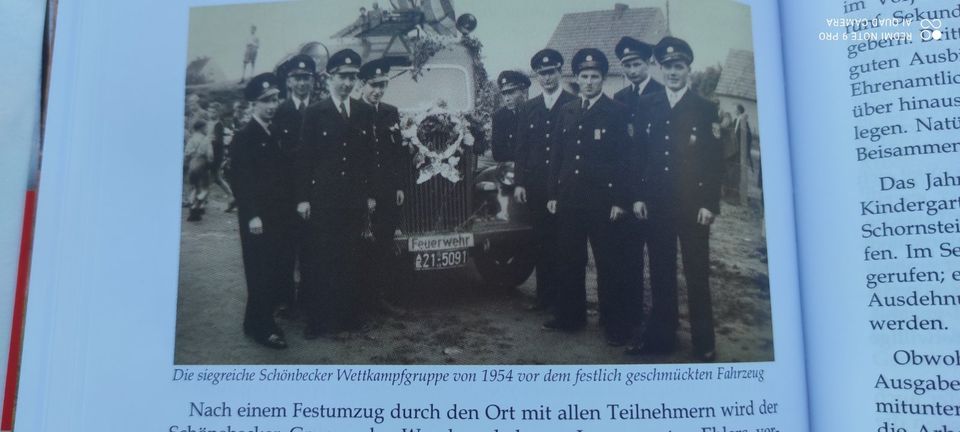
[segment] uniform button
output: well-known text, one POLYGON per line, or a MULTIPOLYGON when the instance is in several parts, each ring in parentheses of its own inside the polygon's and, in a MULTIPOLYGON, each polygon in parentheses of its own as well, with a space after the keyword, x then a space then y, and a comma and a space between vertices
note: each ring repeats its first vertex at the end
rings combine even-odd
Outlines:
POLYGON ((579 124, 578 129, 582 130, 583 129, 581 124, 580 126, 579 124))
POLYGON ((580 155, 576 155, 575 158, 577 160, 578 160, 582 157, 580 155))
POLYGON ((343 157, 342 160, 345 161, 348 159, 345 157, 343 157))
POLYGON ((668 172, 669 171, 669 167, 664 167, 664 171, 668 172))
POLYGON ((323 131, 322 134, 323 136, 327 136, 327 132, 325 131, 323 131))
POLYGON ((377 167, 380 168, 381 166, 381 164, 377 164, 377 167))
POLYGON ((546 136, 544 137, 549 138, 550 136, 550 134, 548 133, 544 135, 546 136))
POLYGON ((669 156, 670 152, 669 154, 669 151, 665 151, 664 154, 664 155, 669 156))
POLYGON ((342 146, 345 147, 347 146, 347 143, 343 142, 345 143, 342 143, 342 146))
POLYGON ((547 122, 546 120, 546 124, 549 125, 552 123, 548 120, 547 122))
POLYGON ((670 138, 669 135, 666 135, 665 138, 667 140, 671 139, 670 138))
POLYGON ((545 150, 546 151, 550 152, 548 151, 550 151, 550 147, 546 147, 545 150))
POLYGON ((342 171, 341 174, 341 176, 345 176, 346 172, 345 174, 345 171, 342 171))
POLYGON ((698 182, 698 186, 701 187, 703 186, 703 183, 702 182, 698 182))
POLYGON ((311 184, 315 185, 316 184, 316 180, 312 180, 311 183, 311 184))
POLYGON ((509 133, 508 138, 513 138, 513 136, 514 135, 510 134, 509 133))
POLYGON ((266 143, 261 143, 261 146, 264 147, 266 146, 266 143))
POLYGON ((575 174, 579 174, 579 170, 575 170, 574 172, 575 174))
POLYGON ((548 165, 550 164, 550 160, 545 160, 545 164, 549 164, 548 165))
POLYGON ((670 123, 669 119, 668 121, 667 119, 666 124, 669 125, 670 123))
POLYGON ((284 133, 289 133, 289 130, 288 129, 284 129, 284 133))
POLYGON ((608 188, 612 188, 613 186, 613 184, 612 183, 608 183, 608 188))
POLYGON ((534 128, 534 124, 530 124, 529 128, 530 127, 532 130, 534 128))
POLYGON ((577 144, 581 144, 581 140, 577 140, 576 144, 577 142, 577 144))

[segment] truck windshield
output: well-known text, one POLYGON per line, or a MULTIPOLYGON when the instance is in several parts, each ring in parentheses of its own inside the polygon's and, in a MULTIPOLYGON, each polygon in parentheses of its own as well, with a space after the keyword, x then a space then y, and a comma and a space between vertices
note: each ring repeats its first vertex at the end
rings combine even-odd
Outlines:
POLYGON ((432 65, 422 70, 422 74, 415 82, 411 77, 411 69, 401 70, 399 74, 394 75, 384 98, 385 102, 396 106, 402 111, 423 111, 435 104, 439 98, 447 102, 449 111, 466 111, 472 109, 473 103, 472 85, 468 80, 469 76, 466 70, 459 66, 447 65, 432 65))

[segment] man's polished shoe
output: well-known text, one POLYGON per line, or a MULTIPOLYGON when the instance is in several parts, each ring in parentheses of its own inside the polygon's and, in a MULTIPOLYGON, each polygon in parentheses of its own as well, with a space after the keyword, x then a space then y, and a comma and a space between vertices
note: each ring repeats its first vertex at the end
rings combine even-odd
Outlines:
POLYGON ((265 335, 257 335, 245 329, 245 334, 259 344, 269 348, 281 350, 282 349, 286 349, 288 346, 284 336, 282 332, 275 332, 265 335))
POLYGON ((324 333, 322 329, 318 326, 314 325, 307 325, 304 330, 303 336, 307 340, 314 340, 319 338, 324 333))
POLYGON ((563 321, 557 319, 553 319, 546 322, 542 326, 543 330, 553 331, 574 332, 583 329, 585 326, 585 322, 572 323, 563 321))
POLYGON ((627 344, 628 339, 625 335, 609 332, 605 334, 605 338, 607 345, 614 347, 619 347, 623 346, 627 344))
POLYGON ((717 361, 717 354, 715 350, 711 350, 696 354, 697 360, 704 363, 712 363, 717 361))
POLYGON ((646 340, 642 340, 638 343, 630 346, 625 349, 625 354, 634 356, 641 355, 645 355, 668 354, 673 352, 674 348, 668 344, 657 344, 646 340))

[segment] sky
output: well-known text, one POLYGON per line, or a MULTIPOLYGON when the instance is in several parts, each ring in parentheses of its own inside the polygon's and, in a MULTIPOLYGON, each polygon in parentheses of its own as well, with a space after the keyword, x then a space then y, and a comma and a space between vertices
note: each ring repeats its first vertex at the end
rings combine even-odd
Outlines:
MULTIPOLYGON (((335 44, 328 37, 354 21, 361 6, 370 7, 374 0, 297 0, 280 2, 198 7, 191 10, 187 61, 207 55, 221 68, 228 78, 240 77, 244 48, 251 24, 257 25, 261 44, 257 61, 257 73, 271 70, 276 63, 307 41, 319 41, 328 45, 335 44)), ((478 27, 473 34, 484 44, 484 63, 492 76, 506 69, 528 69, 530 56, 545 46, 563 15, 572 12, 613 9, 615 3, 624 3, 631 7, 663 7, 667 0, 452 0, 457 14, 472 13, 478 18, 478 27)), ((733 0, 670 0, 670 28, 673 35, 684 38, 694 47, 696 60, 693 66, 695 70, 722 63, 731 48, 753 50, 749 8, 733 0)), ((389 0, 379 0, 381 8, 390 9, 389 0)))

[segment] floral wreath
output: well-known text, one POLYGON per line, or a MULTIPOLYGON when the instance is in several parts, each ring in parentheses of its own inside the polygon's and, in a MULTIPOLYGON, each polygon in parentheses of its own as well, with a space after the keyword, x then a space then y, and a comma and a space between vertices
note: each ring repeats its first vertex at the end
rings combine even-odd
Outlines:
POLYGON ((475 139, 468 127, 468 123, 462 114, 450 111, 446 102, 440 98, 432 107, 418 113, 408 115, 399 126, 404 144, 414 151, 414 164, 418 170, 417 184, 421 184, 438 175, 453 183, 461 182, 462 176, 457 167, 463 153, 463 146, 473 147, 475 139))

